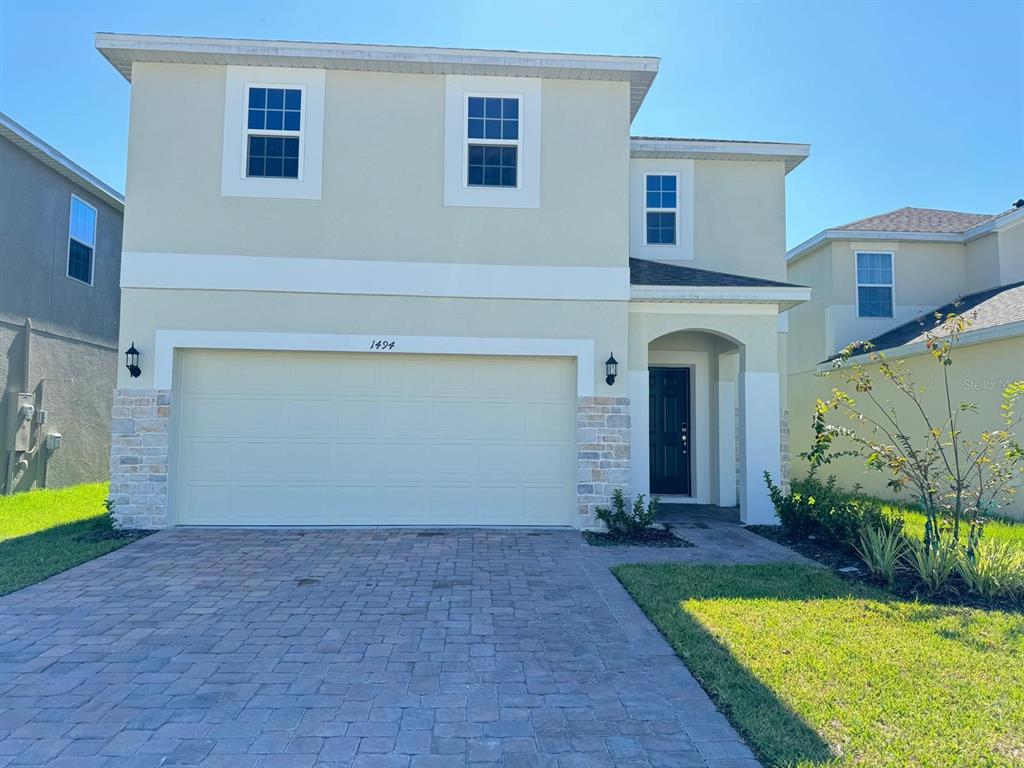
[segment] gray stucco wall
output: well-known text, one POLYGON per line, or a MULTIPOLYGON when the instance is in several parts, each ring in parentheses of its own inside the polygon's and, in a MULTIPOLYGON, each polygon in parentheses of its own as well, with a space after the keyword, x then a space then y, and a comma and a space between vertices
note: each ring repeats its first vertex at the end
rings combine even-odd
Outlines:
MULTIPOLYGON (((118 361, 117 338, 120 294, 119 285, 122 213, 6 140, 0 137, 0 378, 0 492, 8 492, 9 456, 13 441, 12 405, 19 390, 33 393, 35 408, 47 410, 47 424, 32 426, 39 434, 60 432, 63 446, 49 457, 45 483, 51 487, 107 479, 110 438, 110 411, 118 361), (68 228, 72 193, 97 209, 97 233, 92 286, 67 278, 68 228), (29 340, 31 361, 26 381, 23 350, 29 340), (31 318, 33 330, 29 339, 24 327, 26 318, 31 318)), ((12 490, 27 490, 42 483, 42 450, 18 473, 12 490)))

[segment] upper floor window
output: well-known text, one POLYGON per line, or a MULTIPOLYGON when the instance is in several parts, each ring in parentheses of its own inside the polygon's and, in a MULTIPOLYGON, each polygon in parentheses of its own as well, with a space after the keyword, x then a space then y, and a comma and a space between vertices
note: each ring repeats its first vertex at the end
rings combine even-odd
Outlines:
POLYGON ((646 174, 644 188, 644 219, 645 245, 676 245, 677 241, 678 179, 677 174, 646 174))
POLYGON ((893 269, 893 254, 889 252, 856 252, 857 305, 858 317, 878 317, 887 318, 893 316, 893 292, 894 288, 893 269))
POLYGON ((519 126, 520 106, 518 98, 509 97, 468 96, 466 114, 466 185, 472 187, 490 187, 517 188, 519 184, 519 126))
POLYGON ((93 281, 93 270, 97 223, 97 212, 95 208, 72 194, 70 213, 67 276, 91 286, 93 281))
POLYGON ((300 143, 302 136, 302 88, 278 88, 249 86, 247 97, 247 168, 246 173, 248 177, 300 179, 300 143))

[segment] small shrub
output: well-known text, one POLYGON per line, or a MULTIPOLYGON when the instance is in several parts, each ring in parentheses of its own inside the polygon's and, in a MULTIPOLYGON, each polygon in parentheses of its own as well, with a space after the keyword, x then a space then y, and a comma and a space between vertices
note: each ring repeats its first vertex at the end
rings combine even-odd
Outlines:
POLYGON ((611 508, 601 507, 596 508, 596 517, 605 524, 610 534, 622 538, 627 538, 650 527, 654 520, 658 506, 658 498, 653 496, 645 506, 644 495, 640 494, 633 500, 631 508, 627 509, 626 497, 621 489, 614 489, 611 508))
POLYGON ((995 540, 981 540, 976 542, 971 552, 963 550, 957 568, 968 590, 985 597, 1024 597, 1024 551, 1008 543, 995 540))
POLYGON ((960 548, 958 544, 952 542, 948 539, 936 539, 931 545, 915 539, 911 540, 906 560, 917 574, 926 587, 932 591, 936 591, 945 586, 956 569, 961 559, 960 548))
POLYGON ((764 474, 772 501, 783 526, 789 533, 800 536, 813 534, 846 551, 856 552, 861 542, 862 532, 871 528, 887 530, 902 528, 902 519, 886 513, 881 502, 875 499, 845 492, 836 487, 834 475, 824 484, 811 476, 792 482, 790 494, 786 495, 772 481, 770 475, 764 474))
POLYGON ((766 471, 764 476, 769 492, 770 497, 783 529, 792 534, 802 536, 816 532, 817 528, 812 509, 816 499, 795 491, 788 494, 783 493, 782 489, 774 484, 770 474, 766 471))
POLYGON ((898 526, 884 527, 867 526, 860 534, 860 546, 855 548, 868 567, 871 574, 890 584, 894 581, 896 571, 907 553, 907 539, 898 526))

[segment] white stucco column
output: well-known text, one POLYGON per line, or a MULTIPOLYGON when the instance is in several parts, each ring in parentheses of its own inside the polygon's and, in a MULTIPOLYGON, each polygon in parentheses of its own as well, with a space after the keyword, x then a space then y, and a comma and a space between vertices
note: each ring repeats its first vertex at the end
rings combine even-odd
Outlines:
POLYGON ((628 377, 631 424, 631 472, 630 493, 634 495, 639 494, 650 495, 649 444, 649 372, 645 370, 629 370, 628 377))
POLYGON ((778 520, 763 478, 763 473, 767 470, 777 484, 780 474, 780 445, 779 374, 775 372, 743 371, 740 376, 740 399, 741 403, 740 426, 741 433, 740 492, 740 511, 742 521, 747 524, 777 524, 778 520))
POLYGON ((717 492, 713 500, 717 504, 724 507, 732 507, 738 505, 737 492, 737 455, 736 414, 738 402, 739 353, 735 351, 719 355, 718 370, 719 379, 717 383, 718 397, 718 481, 717 492))

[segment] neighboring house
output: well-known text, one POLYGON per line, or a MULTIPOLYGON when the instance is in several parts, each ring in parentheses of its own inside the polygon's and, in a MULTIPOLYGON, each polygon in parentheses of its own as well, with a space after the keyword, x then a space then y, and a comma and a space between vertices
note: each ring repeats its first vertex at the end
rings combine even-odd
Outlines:
MULTIPOLYGON (((965 415, 963 423, 969 433, 1000 426, 1001 392, 1010 381, 1024 379, 1024 199, 1008 211, 994 215, 906 208, 825 231, 788 252, 789 280, 813 286, 813 299, 789 311, 789 400, 794 475, 807 469, 797 456, 810 445, 812 411, 816 398, 827 396, 835 381, 815 376, 817 371, 831 367, 827 360, 853 341, 867 341, 890 358, 904 360, 915 379, 926 387, 927 399, 937 412, 945 407, 940 368, 924 347, 925 332, 942 333, 941 321, 952 311, 966 315, 971 323, 960 342, 951 372, 954 398, 978 404, 981 413, 965 415)), ((859 459, 843 459, 827 468, 847 487, 858 482, 874 493, 889 495, 884 474, 867 470, 859 459)), ((914 424, 913 414, 902 412, 910 401, 891 400, 904 424, 914 424)), ((1018 498, 1003 512, 1024 516, 1024 498, 1018 498)))
POLYGON ((107 479, 110 442, 111 388, 116 381, 121 241, 124 201, 121 195, 4 114, 0 113, 0 396, 0 494, 107 479))
POLYGON ((807 145, 630 137, 629 127, 659 69, 655 58, 99 34, 96 47, 132 84, 120 348, 134 344, 141 354, 137 379, 122 367, 114 406, 112 488, 122 525, 152 527, 180 524, 300 525, 339 524, 591 526, 615 487, 685 501, 736 505, 749 522, 775 519, 761 474, 780 474, 780 410, 785 354, 778 313, 808 298, 810 290, 786 284, 784 177, 809 154, 807 145))

